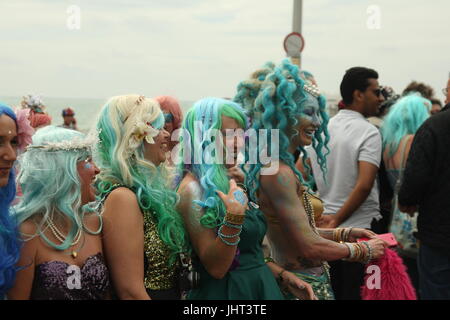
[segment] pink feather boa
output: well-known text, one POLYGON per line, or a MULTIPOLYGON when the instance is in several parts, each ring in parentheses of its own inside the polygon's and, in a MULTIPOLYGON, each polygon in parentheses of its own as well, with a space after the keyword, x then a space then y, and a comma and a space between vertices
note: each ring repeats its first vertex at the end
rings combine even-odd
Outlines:
POLYGON ((361 296, 363 300, 417 300, 416 292, 406 271, 406 268, 402 260, 395 251, 386 248, 385 255, 381 258, 374 261, 366 266, 365 284, 361 288, 361 296), (373 272, 372 267, 367 273, 367 268, 373 265, 380 267, 381 274, 380 287, 370 289, 371 277, 373 277, 377 274, 373 272))

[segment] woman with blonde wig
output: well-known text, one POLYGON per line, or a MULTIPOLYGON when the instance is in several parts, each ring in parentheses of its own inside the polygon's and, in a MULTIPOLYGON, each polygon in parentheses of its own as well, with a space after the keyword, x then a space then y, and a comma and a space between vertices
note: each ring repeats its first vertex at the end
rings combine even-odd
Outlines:
POLYGON ((139 95, 126 95, 111 97, 102 109, 96 125, 100 140, 95 155, 95 159, 101 169, 98 187, 103 204, 103 216, 104 220, 103 243, 115 291, 119 299, 179 299, 181 295, 177 284, 178 264, 177 255, 186 249, 186 236, 181 218, 174 209, 178 199, 176 193, 170 190, 167 170, 164 164, 168 147, 168 133, 163 129, 164 117, 157 102, 139 95))

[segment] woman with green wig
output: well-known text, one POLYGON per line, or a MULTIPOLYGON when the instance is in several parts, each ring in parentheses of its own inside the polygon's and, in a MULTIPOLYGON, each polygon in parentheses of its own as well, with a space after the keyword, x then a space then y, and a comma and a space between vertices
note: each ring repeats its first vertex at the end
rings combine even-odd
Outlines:
MULTIPOLYGON (((319 166, 326 172, 326 154, 328 138, 327 124, 328 118, 324 96, 320 94, 313 76, 286 60, 276 67, 272 62, 253 73, 250 78, 241 82, 238 86, 238 90, 235 100, 247 110, 252 121, 252 127, 256 130, 276 129, 280 135, 276 145, 259 140, 256 148, 258 154, 266 148, 277 147, 279 151, 278 170, 265 174, 264 167, 260 161, 249 165, 246 171, 246 187, 250 190, 249 197, 251 201, 258 202, 268 222, 268 231, 267 235, 272 253, 265 258, 268 265, 278 263, 282 269, 290 271, 298 277, 311 284, 317 297, 322 300, 334 300, 327 262, 345 258, 351 261, 367 262, 382 255, 384 251, 384 244, 382 240, 374 239, 358 244, 355 239, 362 237, 374 238, 375 234, 367 230, 354 228, 338 229, 316 229, 315 221, 323 210, 323 205, 310 189, 310 179, 304 178, 295 165, 294 154, 301 153, 301 163, 306 169, 309 167, 306 161, 308 157, 306 146, 312 145, 316 152, 319 166)), ((286 298, 294 298, 290 293, 286 292, 286 298)), ((280 270, 280 277, 284 278, 284 272, 280 270)))
MULTIPOLYGON (((181 148, 179 170, 181 180, 178 190, 180 197, 179 211, 183 216, 196 258, 196 266, 200 275, 199 286, 189 292, 188 299, 234 300, 259 299, 283 299, 274 274, 265 263, 262 248, 262 241, 266 231, 266 224, 264 216, 253 203, 248 203, 246 195, 234 179, 229 178, 238 161, 238 153, 244 144, 244 132, 248 127, 247 119, 242 108, 234 102, 217 98, 207 98, 197 101, 186 115, 181 136, 181 148)), ((291 283, 293 292, 305 298, 313 299, 312 288, 291 274, 285 274, 291 283)))
POLYGON ((188 251, 187 242, 182 219, 175 209, 178 199, 177 195, 169 186, 169 177, 165 165, 168 148, 169 135, 164 129, 164 117, 157 102, 139 95, 125 95, 110 98, 101 111, 96 126, 100 140, 94 153, 95 159, 101 169, 97 186, 103 203, 102 213, 104 221, 103 244, 115 291, 119 299, 180 299, 181 293, 178 286, 179 254, 188 251))

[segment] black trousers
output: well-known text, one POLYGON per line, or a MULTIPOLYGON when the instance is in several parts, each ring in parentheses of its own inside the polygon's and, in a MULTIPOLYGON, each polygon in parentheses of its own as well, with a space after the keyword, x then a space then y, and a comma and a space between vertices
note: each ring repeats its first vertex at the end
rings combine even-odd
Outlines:
MULTIPOLYGON (((365 265, 358 262, 350 262, 339 260, 335 261, 329 262, 330 268, 331 283, 335 296, 336 300, 361 300, 361 286, 363 285, 365 273, 364 274, 365 265)), ((373 218, 370 230, 376 233, 384 233, 382 221, 377 221, 373 218)))

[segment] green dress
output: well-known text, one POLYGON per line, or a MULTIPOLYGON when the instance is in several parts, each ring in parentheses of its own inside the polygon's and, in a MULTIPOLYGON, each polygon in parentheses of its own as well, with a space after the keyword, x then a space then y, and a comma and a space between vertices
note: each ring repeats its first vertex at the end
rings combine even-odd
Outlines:
POLYGON ((281 292, 274 276, 264 261, 262 246, 262 242, 267 229, 267 225, 263 213, 255 208, 247 211, 242 231, 240 236, 241 240, 238 245, 239 255, 236 257, 239 262, 239 266, 229 272, 221 279, 216 279, 209 275, 201 264, 197 262, 196 267, 200 274, 200 287, 190 291, 187 298, 191 299, 214 300, 283 300, 284 298, 281 292))

